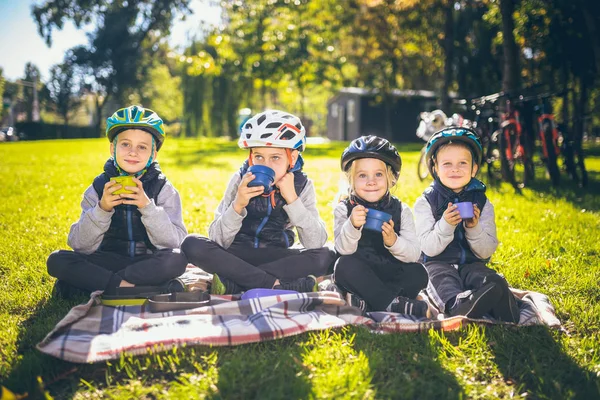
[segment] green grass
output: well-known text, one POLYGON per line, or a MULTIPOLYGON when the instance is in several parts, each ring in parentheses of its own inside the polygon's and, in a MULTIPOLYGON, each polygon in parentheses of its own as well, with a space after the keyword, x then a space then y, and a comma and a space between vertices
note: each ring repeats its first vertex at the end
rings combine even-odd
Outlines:
MULTIPOLYGON (((566 182, 561 190, 553 190, 540 170, 536 184, 518 196, 508 184, 491 188, 488 193, 495 207, 501 245, 492 260, 493 267, 502 272, 513 286, 548 293, 564 326, 561 331, 540 327, 514 328, 470 326, 451 334, 434 331, 417 334, 375 335, 360 327, 309 333, 277 341, 226 348, 196 347, 90 365, 69 364, 39 353, 34 347, 74 303, 49 298, 54 279, 47 275, 45 261, 51 251, 65 247, 69 225, 79 218, 81 196, 109 155, 105 140, 84 140, 5 143, 0 145, 0 314, 0 380, 13 391, 41 397, 44 390, 56 398, 404 398, 580 398, 600 398, 600 148, 589 148, 591 156, 587 161, 591 182, 586 191, 566 182)), ((205 234, 230 176, 246 156, 234 143, 218 140, 168 140, 159 157, 163 170, 181 193, 184 207, 184 219, 190 232, 205 234)), ((332 200, 338 191, 339 159, 344 144, 310 146, 306 153, 306 172, 315 181, 321 214, 332 238, 333 209, 332 200)), ((415 178, 419 145, 400 145, 404 165, 396 194, 411 206, 428 183, 415 178)))

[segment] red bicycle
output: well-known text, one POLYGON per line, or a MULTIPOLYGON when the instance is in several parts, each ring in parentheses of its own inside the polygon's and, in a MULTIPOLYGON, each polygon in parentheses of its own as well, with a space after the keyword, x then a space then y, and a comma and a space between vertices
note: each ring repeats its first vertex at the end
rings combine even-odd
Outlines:
POLYGON ((501 121, 500 128, 492 135, 492 141, 497 142, 500 154, 501 168, 501 172, 503 180, 512 184, 515 189, 519 190, 533 181, 534 177, 534 168, 532 154, 533 147, 531 139, 523 128, 519 118, 519 113, 510 98, 506 98, 506 112, 501 115, 501 121))
POLYGON ((559 135, 558 129, 552 113, 551 106, 547 96, 541 97, 542 102, 538 109, 540 114, 537 119, 539 130, 539 134, 542 150, 542 158, 547 170, 553 186, 557 187, 560 182, 560 173, 558 165, 558 158, 560 154, 559 135))

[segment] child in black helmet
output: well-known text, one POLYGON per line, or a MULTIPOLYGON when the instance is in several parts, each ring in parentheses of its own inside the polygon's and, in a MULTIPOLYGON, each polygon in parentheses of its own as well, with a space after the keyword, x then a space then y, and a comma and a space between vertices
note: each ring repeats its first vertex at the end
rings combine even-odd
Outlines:
POLYGON ((416 228, 422 252, 422 259, 431 280, 427 290, 442 312, 451 316, 460 315, 477 318, 488 314, 497 319, 515 323, 519 322, 519 309, 506 281, 486 265, 498 244, 493 206, 485 195, 485 185, 475 178, 482 159, 482 147, 476 133, 466 128, 449 127, 438 132, 429 139, 425 152, 429 170, 435 181, 417 200, 415 206, 416 228), (456 204, 466 202, 473 216, 463 220, 456 204))
POLYGON ((349 304, 359 307, 364 311, 387 311, 423 317, 427 316, 427 303, 415 299, 419 292, 427 286, 427 274, 423 266, 417 262, 420 253, 415 231, 411 209, 390 193, 390 189, 396 184, 401 168, 401 158, 392 144, 385 139, 373 135, 356 138, 344 151, 341 158, 341 168, 347 175, 350 184, 349 197, 337 204, 334 213, 334 225, 335 247, 341 256, 335 264, 334 279, 337 285, 348 291, 347 300, 349 304), (365 225, 370 213, 374 214, 376 209, 391 215, 391 220, 384 222, 380 232, 366 229, 365 225))
POLYGON ((79 221, 71 226, 68 243, 74 251, 59 250, 52 253, 47 261, 48 273, 58 279, 55 288, 55 295, 68 297, 72 294, 103 290, 105 294, 120 295, 135 295, 143 293, 180 291, 184 289, 181 281, 172 279, 185 272, 187 260, 177 249, 187 232, 182 219, 181 201, 178 192, 162 173, 155 158, 164 141, 165 133, 162 120, 154 111, 137 106, 131 106, 117 111, 107 120, 106 135, 110 142, 110 152, 112 156, 104 165, 104 170, 85 191, 81 205, 82 211, 79 221), (114 180, 119 177, 131 179, 130 184, 122 185, 114 180))

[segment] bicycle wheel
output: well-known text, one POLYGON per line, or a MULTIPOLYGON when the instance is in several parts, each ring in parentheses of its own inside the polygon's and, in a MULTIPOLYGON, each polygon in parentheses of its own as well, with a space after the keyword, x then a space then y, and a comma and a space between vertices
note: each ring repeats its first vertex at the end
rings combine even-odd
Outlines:
POLYGON ((417 167, 418 176, 421 181, 425 180, 429 175, 429 171, 427 166, 426 153, 426 149, 424 146, 421 150, 419 161, 417 167))
POLYGON ((560 172, 557 163, 557 148, 554 139, 554 130, 551 121, 545 119, 542 124, 542 144, 543 148, 544 162, 553 186, 556 187, 560 184, 560 172))

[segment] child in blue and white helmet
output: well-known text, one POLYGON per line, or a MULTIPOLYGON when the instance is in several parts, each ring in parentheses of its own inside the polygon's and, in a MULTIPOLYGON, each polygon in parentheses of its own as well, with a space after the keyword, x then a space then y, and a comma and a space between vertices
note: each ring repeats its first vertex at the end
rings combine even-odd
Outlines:
POLYGON ((224 196, 215 213, 215 217, 209 228, 209 238, 189 234, 180 247, 190 262, 214 274, 212 293, 221 294, 238 293, 252 288, 283 289, 308 292, 316 290, 317 278, 326 273, 334 258, 333 251, 325 247, 327 236, 326 230, 317 210, 315 190, 312 182, 302 170, 303 164, 301 153, 305 148, 306 140, 305 129, 299 118, 289 113, 277 110, 267 110, 252 117, 243 125, 238 143, 240 148, 248 150, 249 154, 239 171, 234 173, 230 180, 224 196), (251 182, 257 177, 247 169, 255 165, 270 167, 274 173, 273 185, 265 190, 265 186, 252 186, 251 182), (290 249, 295 240, 294 227, 297 231, 300 242, 305 249, 290 249))
POLYGON ((429 169, 434 181, 417 200, 415 206, 416 229, 422 251, 421 260, 428 271, 430 282, 427 290, 441 311, 450 316, 461 315, 474 318, 480 318, 487 315, 493 318, 507 322, 518 323, 520 314, 516 300, 505 279, 486 265, 498 246, 495 221, 494 207, 485 194, 486 186, 475 178, 482 160, 482 146, 477 134, 469 128, 449 127, 437 132, 430 138, 426 147, 426 157, 429 169), (462 219, 457 204, 463 202, 472 207, 473 217, 462 219))
POLYGON ((154 111, 138 106, 131 106, 119 110, 107 119, 106 135, 110 143, 110 157, 104 166, 104 170, 85 191, 81 205, 82 213, 79 221, 72 225, 67 242, 74 251, 60 250, 52 253, 47 261, 48 273, 59 280, 55 286, 57 294, 67 296, 77 288, 84 292, 104 290, 106 295, 131 295, 179 290, 184 290, 180 282, 171 280, 183 273, 188 262, 177 249, 187 232, 182 219, 182 208, 179 194, 161 171, 156 158, 165 138, 165 133, 162 120, 154 111), (128 177, 129 183, 122 184, 116 181, 121 177, 128 177))

